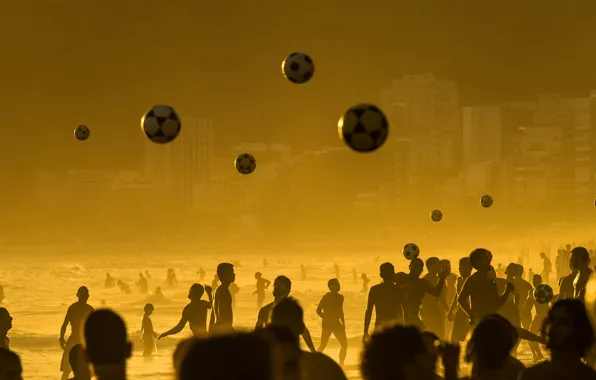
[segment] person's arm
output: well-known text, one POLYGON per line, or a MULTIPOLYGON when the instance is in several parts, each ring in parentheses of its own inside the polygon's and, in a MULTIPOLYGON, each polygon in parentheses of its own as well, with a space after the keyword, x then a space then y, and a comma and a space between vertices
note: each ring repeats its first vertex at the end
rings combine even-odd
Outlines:
POLYGON ((71 318, 71 307, 68 308, 65 318, 61 327, 60 332, 59 342, 62 349, 66 346, 65 336, 66 332, 66 330, 70 322, 71 318))
POLYGON ((398 308, 397 323, 400 324, 405 324, 406 321, 408 316, 407 303, 407 293, 404 288, 400 288, 398 286, 398 308))
POLYGON ((341 323, 344 327, 345 329, 346 323, 345 325, 345 320, 343 306, 344 302, 344 298, 342 295, 340 305, 340 321, 341 323))
POLYGON ((444 268, 439 274, 439 280, 436 286, 434 287, 427 280, 428 286, 425 292, 435 297, 440 297, 445 283, 446 278, 449 274, 450 273, 450 269, 448 268, 444 268))
POLYGON ((272 282, 266 279, 263 281, 265 281, 264 286, 265 290, 266 288, 267 290, 270 285, 271 283, 272 282))
POLYGON ((261 329, 265 327, 268 321, 268 312, 266 311, 267 305, 259 310, 256 323, 255 330, 261 329))
POLYGON ((515 329, 518 331, 519 338, 525 340, 532 342, 544 343, 545 339, 525 329, 519 327, 515 329))
POLYGON ((208 286, 206 286, 205 289, 208 296, 207 309, 211 309, 213 305, 213 301, 212 288, 208 286))
POLYGON ((315 346, 314 345, 309 331, 307 327, 305 325, 303 330, 302 334, 301 334, 305 342, 305 343, 311 352, 316 352, 315 346))
POLYGON ((468 316, 471 321, 474 321, 474 316, 470 304, 469 300, 473 287, 474 277, 468 277, 465 281, 461 291, 458 296, 458 304, 464 313, 468 316))
POLYGON ((364 323, 364 328, 363 341, 367 339, 368 337, 368 332, 371 320, 375 302, 374 299, 373 287, 369 291, 368 299, 367 308, 365 312, 364 323))
POLYGON ((143 316, 142 325, 140 331, 141 340, 143 340, 143 336, 145 329, 146 322, 146 318, 144 317, 143 316))
POLYGON ((496 310, 499 310, 505 303, 508 297, 513 290, 514 292, 514 287, 512 283, 511 282, 507 282, 506 288, 504 292, 499 298, 496 306, 497 306, 496 310))
POLYGON ((159 339, 163 338, 170 335, 174 335, 179 333, 182 331, 186 324, 188 320, 187 315, 187 305, 183 311, 181 319, 176 326, 175 326, 171 329, 161 334, 158 338, 159 339))
POLYGON ((532 296, 531 295, 531 291, 530 291, 526 300, 523 310, 522 315, 530 315, 534 306, 535 306, 535 302, 532 296))
POLYGON ((324 313, 323 313, 326 296, 324 295, 321 299, 316 310, 317 315, 319 315, 322 320, 324 317, 324 313))

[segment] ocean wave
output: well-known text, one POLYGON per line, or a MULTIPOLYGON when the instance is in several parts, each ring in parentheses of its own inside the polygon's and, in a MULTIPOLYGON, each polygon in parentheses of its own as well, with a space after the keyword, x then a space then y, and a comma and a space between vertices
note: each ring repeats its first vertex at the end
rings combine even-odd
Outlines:
MULTIPOLYGON (((60 349, 58 335, 16 334, 9 334, 11 348, 17 349, 37 350, 60 349)), ((184 337, 179 338, 173 337, 169 337, 156 341, 157 349, 161 348, 174 347, 184 337)), ((139 332, 137 331, 129 334, 129 340, 132 342, 134 349, 142 349, 142 341, 141 343, 139 332)))

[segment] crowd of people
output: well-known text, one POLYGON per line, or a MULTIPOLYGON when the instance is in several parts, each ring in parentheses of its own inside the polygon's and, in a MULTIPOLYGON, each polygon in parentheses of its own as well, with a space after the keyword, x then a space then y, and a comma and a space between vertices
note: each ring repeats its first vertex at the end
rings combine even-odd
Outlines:
MULTIPOLYGON (((379 272, 382 282, 369 288, 367 305, 364 315, 363 349, 361 360, 361 376, 367 380, 428 380, 440 378, 438 363, 442 363, 442 377, 449 380, 461 379, 462 356, 472 380, 596 379, 595 335, 584 302, 587 286, 592 274, 590 252, 583 247, 569 248, 568 274, 561 269, 563 250, 559 251, 556 264, 559 291, 547 302, 534 300, 533 290, 549 277, 552 268, 546 255, 540 255, 544 263, 542 273, 532 275, 529 282, 524 279, 522 263, 510 263, 501 271, 492 266, 492 253, 485 249, 477 249, 459 260, 459 277, 452 276, 450 262, 433 256, 424 261, 416 257, 410 261, 408 273, 396 271, 391 263, 380 264, 379 272), (536 363, 528 368, 516 358, 520 340, 527 340, 536 363), (546 347, 549 359, 545 360, 541 347, 546 347), (374 333, 369 332, 374 313, 374 333), (427 273, 421 277, 426 266, 427 273)), ((273 282, 273 302, 263 306, 265 292, 271 283, 258 272, 256 293, 260 307, 254 332, 235 332, 233 298, 230 289, 236 278, 233 264, 223 263, 217 266, 218 285, 216 289, 198 284, 191 285, 188 296, 190 303, 183 309, 180 323, 158 336, 150 320, 154 305, 146 305, 141 329, 144 355, 151 355, 156 339, 179 333, 188 323, 194 337, 180 341, 173 355, 173 369, 177 379, 292 380, 347 379, 342 369, 348 349, 340 281, 336 278, 328 280, 329 291, 321 298, 316 311, 322 322, 322 334, 317 349, 304 322, 303 308, 290 296, 292 283, 287 276, 278 276, 273 282), (332 334, 340 343, 339 364, 323 353, 332 334), (309 350, 300 350, 301 337, 309 350)), ((89 290, 82 286, 77 292, 78 300, 69 307, 60 331, 59 342, 64 351, 61 367, 64 379, 68 379, 72 371, 76 380, 90 379, 92 375, 101 380, 126 380, 126 363, 133 351, 125 323, 117 313, 108 309, 95 310, 88 304, 89 290), (71 335, 64 338, 70 324, 71 335)), ((10 350, 9 331, 13 324, 8 309, 0 308, 0 380, 20 380, 22 371, 18 355, 10 350)), ((170 280, 176 277, 169 271, 170 280)))

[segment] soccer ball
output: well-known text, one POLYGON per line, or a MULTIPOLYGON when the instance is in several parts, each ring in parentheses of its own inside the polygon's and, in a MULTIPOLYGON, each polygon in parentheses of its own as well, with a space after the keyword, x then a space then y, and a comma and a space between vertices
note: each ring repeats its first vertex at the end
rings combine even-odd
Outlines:
POLYGON ((156 143, 163 144, 173 141, 179 134, 181 130, 181 121, 177 113, 172 107, 165 105, 158 105, 153 107, 142 116, 141 123, 141 127, 147 137, 152 141, 156 143))
POLYGON ((431 217, 432 221, 437 222, 441 221, 443 217, 443 215, 441 211, 439 210, 433 210, 431 213, 431 217))
POLYGON ((338 131, 340 137, 352 150, 363 153, 374 151, 382 146, 386 140, 388 135, 388 122, 382 111, 376 106, 369 104, 359 104, 347 110, 340 118, 338 124, 338 131))
POLYGON ((313 60, 306 53, 294 52, 285 58, 282 64, 282 74, 291 82, 297 84, 302 84, 308 82, 314 74, 315 69, 313 60))
POLYGON ((412 260, 418 257, 420 253, 419 247, 414 243, 409 243, 404 246, 402 253, 407 260, 412 260))
POLYGON ((80 141, 84 141, 88 139, 90 136, 90 129, 85 125, 80 125, 74 129, 74 136, 80 141))
POLYGON ((483 208, 489 208, 492 206, 493 202, 493 198, 489 195, 483 195, 480 202, 483 208))
POLYGON ((533 294, 535 301, 541 304, 546 304, 553 300, 553 290, 549 285, 545 284, 539 284, 534 290, 533 294))
POLYGON ((236 157, 234 163, 237 171, 241 174, 247 175, 252 173, 256 168, 256 161, 254 157, 250 154, 246 153, 242 153, 236 157))

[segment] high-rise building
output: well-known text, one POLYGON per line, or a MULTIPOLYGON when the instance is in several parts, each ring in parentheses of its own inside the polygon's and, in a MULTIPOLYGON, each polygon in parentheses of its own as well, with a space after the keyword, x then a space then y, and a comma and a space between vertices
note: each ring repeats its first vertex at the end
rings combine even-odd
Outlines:
POLYGON ((501 114, 499 106, 483 106, 481 107, 462 107, 462 114, 463 140, 463 162, 465 167, 474 164, 490 161, 497 161, 501 159, 501 138, 502 134, 501 121, 501 114))
POLYGON ((163 189, 168 198, 174 202, 184 206, 196 206, 200 204, 201 196, 211 178, 211 164, 213 153, 213 126, 212 119, 206 118, 189 118, 182 120, 182 127, 180 135, 173 141, 167 144, 157 144, 147 139, 145 146, 145 174, 147 178, 163 189))

